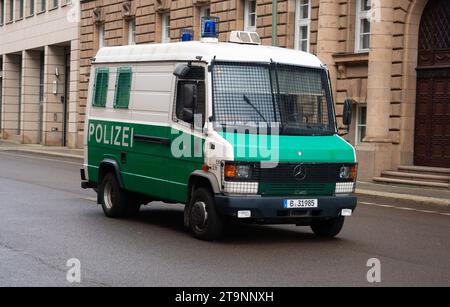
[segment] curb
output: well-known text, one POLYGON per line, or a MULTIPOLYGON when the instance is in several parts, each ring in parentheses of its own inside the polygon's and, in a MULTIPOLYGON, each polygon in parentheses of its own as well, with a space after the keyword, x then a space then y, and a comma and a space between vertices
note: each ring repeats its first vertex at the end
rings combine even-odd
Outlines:
POLYGON ((8 148, 10 149, 6 149, 0 150, 1 151, 11 151, 25 153, 39 154, 42 155, 57 157, 68 158, 80 160, 83 161, 84 157, 79 155, 69 154, 54 152, 35 150, 30 149, 12 148, 8 148))
POLYGON ((413 201, 425 205, 433 205, 446 208, 450 208, 450 200, 446 199, 430 197, 414 195, 378 191, 372 190, 356 189, 356 194, 363 195, 383 197, 388 198, 400 200, 404 200, 413 201))

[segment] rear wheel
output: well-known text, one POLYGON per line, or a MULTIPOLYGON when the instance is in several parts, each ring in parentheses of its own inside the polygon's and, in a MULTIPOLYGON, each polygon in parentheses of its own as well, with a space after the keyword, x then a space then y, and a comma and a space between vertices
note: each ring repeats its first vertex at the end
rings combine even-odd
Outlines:
POLYGON ((311 224, 311 228, 312 230, 316 235, 321 237, 332 238, 339 234, 343 227, 345 218, 343 217, 338 217, 332 219, 326 220, 316 221, 311 224))
POLYGON ((134 200, 126 191, 121 188, 117 179, 114 173, 109 173, 105 175, 99 188, 100 203, 101 203, 104 213, 108 217, 114 218, 129 217, 135 215, 139 212, 140 207, 140 203, 134 200))
POLYGON ((194 236, 199 239, 210 241, 220 238, 223 231, 223 221, 216 210, 213 196, 209 189, 203 188, 199 188, 194 191, 190 206, 187 206, 188 210, 189 226, 194 236))

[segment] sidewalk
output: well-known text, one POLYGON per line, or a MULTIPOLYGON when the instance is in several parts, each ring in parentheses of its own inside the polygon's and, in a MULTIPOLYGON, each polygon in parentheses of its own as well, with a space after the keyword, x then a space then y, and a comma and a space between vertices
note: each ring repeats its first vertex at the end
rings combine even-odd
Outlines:
POLYGON ((0 140, 0 151, 9 151, 27 153, 41 154, 42 155, 59 157, 77 159, 83 160, 83 149, 71 149, 64 147, 57 147, 29 144, 26 145, 4 140, 0 140))
POLYGON ((358 182, 357 184, 356 193, 360 195, 364 195, 389 198, 402 200, 413 201, 426 205, 435 205, 450 208, 450 190, 442 188, 420 187, 407 185, 374 183, 370 182, 358 182))
MULTIPOLYGON (((365 195, 418 202, 423 204, 434 205, 450 208, 450 190, 435 188, 419 187, 402 185, 384 184, 365 182, 358 182, 356 192, 359 195, 365 195)), ((19 144, 3 140, 0 140, 0 151, 8 151, 39 154, 49 156, 78 159, 81 161, 83 158, 83 150, 79 149, 71 149, 63 147, 52 147, 40 145, 27 145, 19 144)))

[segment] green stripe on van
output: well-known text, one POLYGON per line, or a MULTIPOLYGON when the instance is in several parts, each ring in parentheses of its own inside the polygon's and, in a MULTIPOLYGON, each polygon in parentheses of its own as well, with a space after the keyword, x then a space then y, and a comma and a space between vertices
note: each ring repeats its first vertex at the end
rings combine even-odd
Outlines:
POLYGON ((126 189, 130 191, 142 193, 159 199, 170 200, 176 202, 186 202, 188 177, 193 171, 201 169, 204 160, 203 155, 203 147, 204 141, 189 134, 182 134, 179 130, 174 130, 170 127, 122 122, 90 120, 88 126, 88 172, 90 180, 98 183, 98 168, 103 159, 111 159, 117 162, 120 168, 123 181, 126 189), (158 138, 170 141, 171 146, 145 141, 145 137, 158 138), (185 147, 194 148, 191 153, 178 151, 187 141, 197 145, 185 147), (125 156, 127 161, 122 161, 125 156), (181 156, 184 152, 185 156, 181 156))

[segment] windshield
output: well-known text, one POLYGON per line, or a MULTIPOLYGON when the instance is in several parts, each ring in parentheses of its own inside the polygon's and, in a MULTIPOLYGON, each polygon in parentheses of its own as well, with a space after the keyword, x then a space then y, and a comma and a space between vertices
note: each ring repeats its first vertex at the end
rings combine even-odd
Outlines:
POLYGON ((321 69, 275 64, 226 63, 216 62, 213 66, 212 74, 214 123, 216 129, 256 127, 278 127, 280 134, 293 135, 327 135, 335 133, 335 129, 332 105, 329 91, 327 74, 325 69, 321 69))

